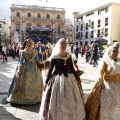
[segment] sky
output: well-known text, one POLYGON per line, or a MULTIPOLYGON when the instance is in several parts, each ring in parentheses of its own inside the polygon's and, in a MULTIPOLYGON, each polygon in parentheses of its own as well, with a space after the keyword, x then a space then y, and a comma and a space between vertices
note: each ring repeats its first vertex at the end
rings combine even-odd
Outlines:
POLYGON ((120 0, 0 0, 0 10, 2 10, 2 18, 5 18, 10 24, 10 14, 11 16, 10 8, 11 4, 27 5, 36 5, 41 6, 52 7, 65 8, 66 13, 65 14, 65 18, 67 19, 71 19, 73 11, 74 12, 76 12, 83 13, 90 10, 105 4, 111 2, 116 2, 120 3, 120 0))

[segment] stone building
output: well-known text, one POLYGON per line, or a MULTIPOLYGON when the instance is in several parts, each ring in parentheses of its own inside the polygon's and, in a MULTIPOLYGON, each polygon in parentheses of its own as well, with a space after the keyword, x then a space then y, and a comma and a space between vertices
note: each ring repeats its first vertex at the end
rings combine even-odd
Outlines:
POLYGON ((19 41, 23 42, 30 34, 26 31, 27 29, 32 30, 36 27, 45 27, 49 28, 50 33, 48 37, 52 39, 52 42, 56 42, 58 38, 62 37, 63 31, 63 27, 65 23, 65 9, 63 8, 48 7, 40 6, 32 5, 34 6, 22 5, 18 5, 12 4, 10 8, 11 10, 11 38, 13 43, 15 41, 14 37, 16 30, 18 33, 18 35, 19 41))
POLYGON ((64 32, 63 37, 65 37, 69 42, 74 43, 74 27, 71 21, 69 20, 71 19, 66 19, 65 21, 64 32))
POLYGON ((75 33, 74 32, 75 36, 74 38, 76 42, 76 44, 80 45, 86 45, 90 44, 96 40, 96 39, 100 39, 102 38, 108 40, 108 44, 110 44, 116 41, 120 42, 120 32, 119 34, 120 28, 120 3, 110 2, 110 3, 103 5, 86 12, 81 14, 77 12, 74 12, 73 15, 73 21, 75 33))
POLYGON ((2 19, 1 17, 0 22, 0 44, 1 42, 10 43, 10 26, 6 19, 2 19))

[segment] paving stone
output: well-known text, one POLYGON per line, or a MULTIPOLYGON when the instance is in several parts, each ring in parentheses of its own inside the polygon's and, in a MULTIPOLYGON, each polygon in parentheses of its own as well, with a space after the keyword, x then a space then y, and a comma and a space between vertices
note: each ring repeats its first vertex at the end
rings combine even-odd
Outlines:
POLYGON ((0 106, 0 115, 5 115, 14 114, 15 116, 16 112, 16 108, 12 107, 4 107, 0 106))
POLYGON ((0 120, 23 120, 19 118, 14 117, 16 116, 10 115, 2 115, 0 120))
MULTIPOLYGON (((40 104, 27 106, 23 106, 6 103, 6 99, 8 90, 13 77, 18 60, 13 59, 9 58, 8 63, 3 64, 0 60, 0 64, 0 97, 0 120, 39 120, 39 114, 40 104)), ((82 85, 84 92, 84 98, 86 102, 86 100, 88 95, 95 82, 97 78, 97 68, 95 67, 91 67, 93 66, 85 62, 85 58, 84 57, 80 57, 80 55, 79 54, 78 65, 79 69, 84 71, 84 73, 85 74, 81 75, 82 85)), ((45 81, 46 76, 45 76, 44 72, 42 73, 43 77, 43 81, 45 81)), ((73 56, 74 58, 74 55, 73 56)))

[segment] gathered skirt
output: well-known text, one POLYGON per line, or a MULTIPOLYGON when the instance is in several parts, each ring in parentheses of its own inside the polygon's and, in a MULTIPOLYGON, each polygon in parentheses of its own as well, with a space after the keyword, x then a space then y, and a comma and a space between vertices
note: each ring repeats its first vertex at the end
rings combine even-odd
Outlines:
POLYGON ((13 79, 8 92, 7 101, 11 103, 22 104, 36 104, 37 102, 41 102, 42 96, 42 89, 43 85, 42 80, 42 76, 38 68, 37 69, 35 72, 34 65, 29 65, 31 66, 27 65, 29 66, 29 70, 28 67, 24 66, 23 68, 21 77, 18 77, 18 68, 17 66, 16 71, 13 79))
POLYGON ((119 84, 112 82, 106 82, 105 80, 104 84, 105 82, 105 90, 102 90, 99 85, 99 82, 96 83, 88 97, 85 108, 86 108, 86 116, 88 120, 120 120, 120 84, 119 84))
POLYGON ((40 117, 40 120, 84 120, 85 118, 85 111, 82 97, 80 93, 80 90, 77 83, 75 78, 73 74, 68 74, 68 77, 65 77, 62 73, 61 75, 57 74, 59 75, 53 75, 50 79, 47 86, 45 91, 43 93, 41 105, 39 113, 40 117))

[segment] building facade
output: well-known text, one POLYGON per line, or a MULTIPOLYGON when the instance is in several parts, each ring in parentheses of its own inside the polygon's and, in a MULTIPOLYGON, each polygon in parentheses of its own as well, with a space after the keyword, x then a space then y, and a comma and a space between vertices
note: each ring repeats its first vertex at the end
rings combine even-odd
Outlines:
POLYGON ((0 44, 2 42, 6 43, 10 43, 10 26, 8 22, 7 23, 6 19, 2 19, 1 17, 0 22, 0 44))
POLYGON ((63 27, 65 23, 65 9, 63 8, 48 7, 38 6, 34 5, 36 6, 19 5, 12 4, 10 8, 11 10, 11 38, 13 43, 15 40, 14 36, 15 36, 16 31, 19 31, 18 34, 19 41, 23 42, 28 37, 28 33, 27 33, 26 29, 31 29, 31 30, 35 27, 45 27, 50 28, 48 29, 52 31, 51 32, 49 36, 52 40, 54 42, 56 42, 58 38, 62 37, 63 31, 63 27))
POLYGON ((63 29, 64 32, 63 37, 65 37, 69 42, 73 42, 74 44, 74 27, 71 21, 69 20, 71 19, 66 19, 65 21, 65 25, 63 29))
POLYGON ((75 33, 74 31, 75 36, 74 38, 76 42, 76 44, 81 45, 86 45, 90 44, 96 40, 97 39, 107 39, 109 44, 114 43, 112 42, 116 41, 120 42, 120 33, 119 35, 120 27, 120 3, 110 2, 112 3, 109 3, 94 9, 81 14, 77 13, 79 12, 74 12, 73 15, 73 21, 74 27, 75 33))

